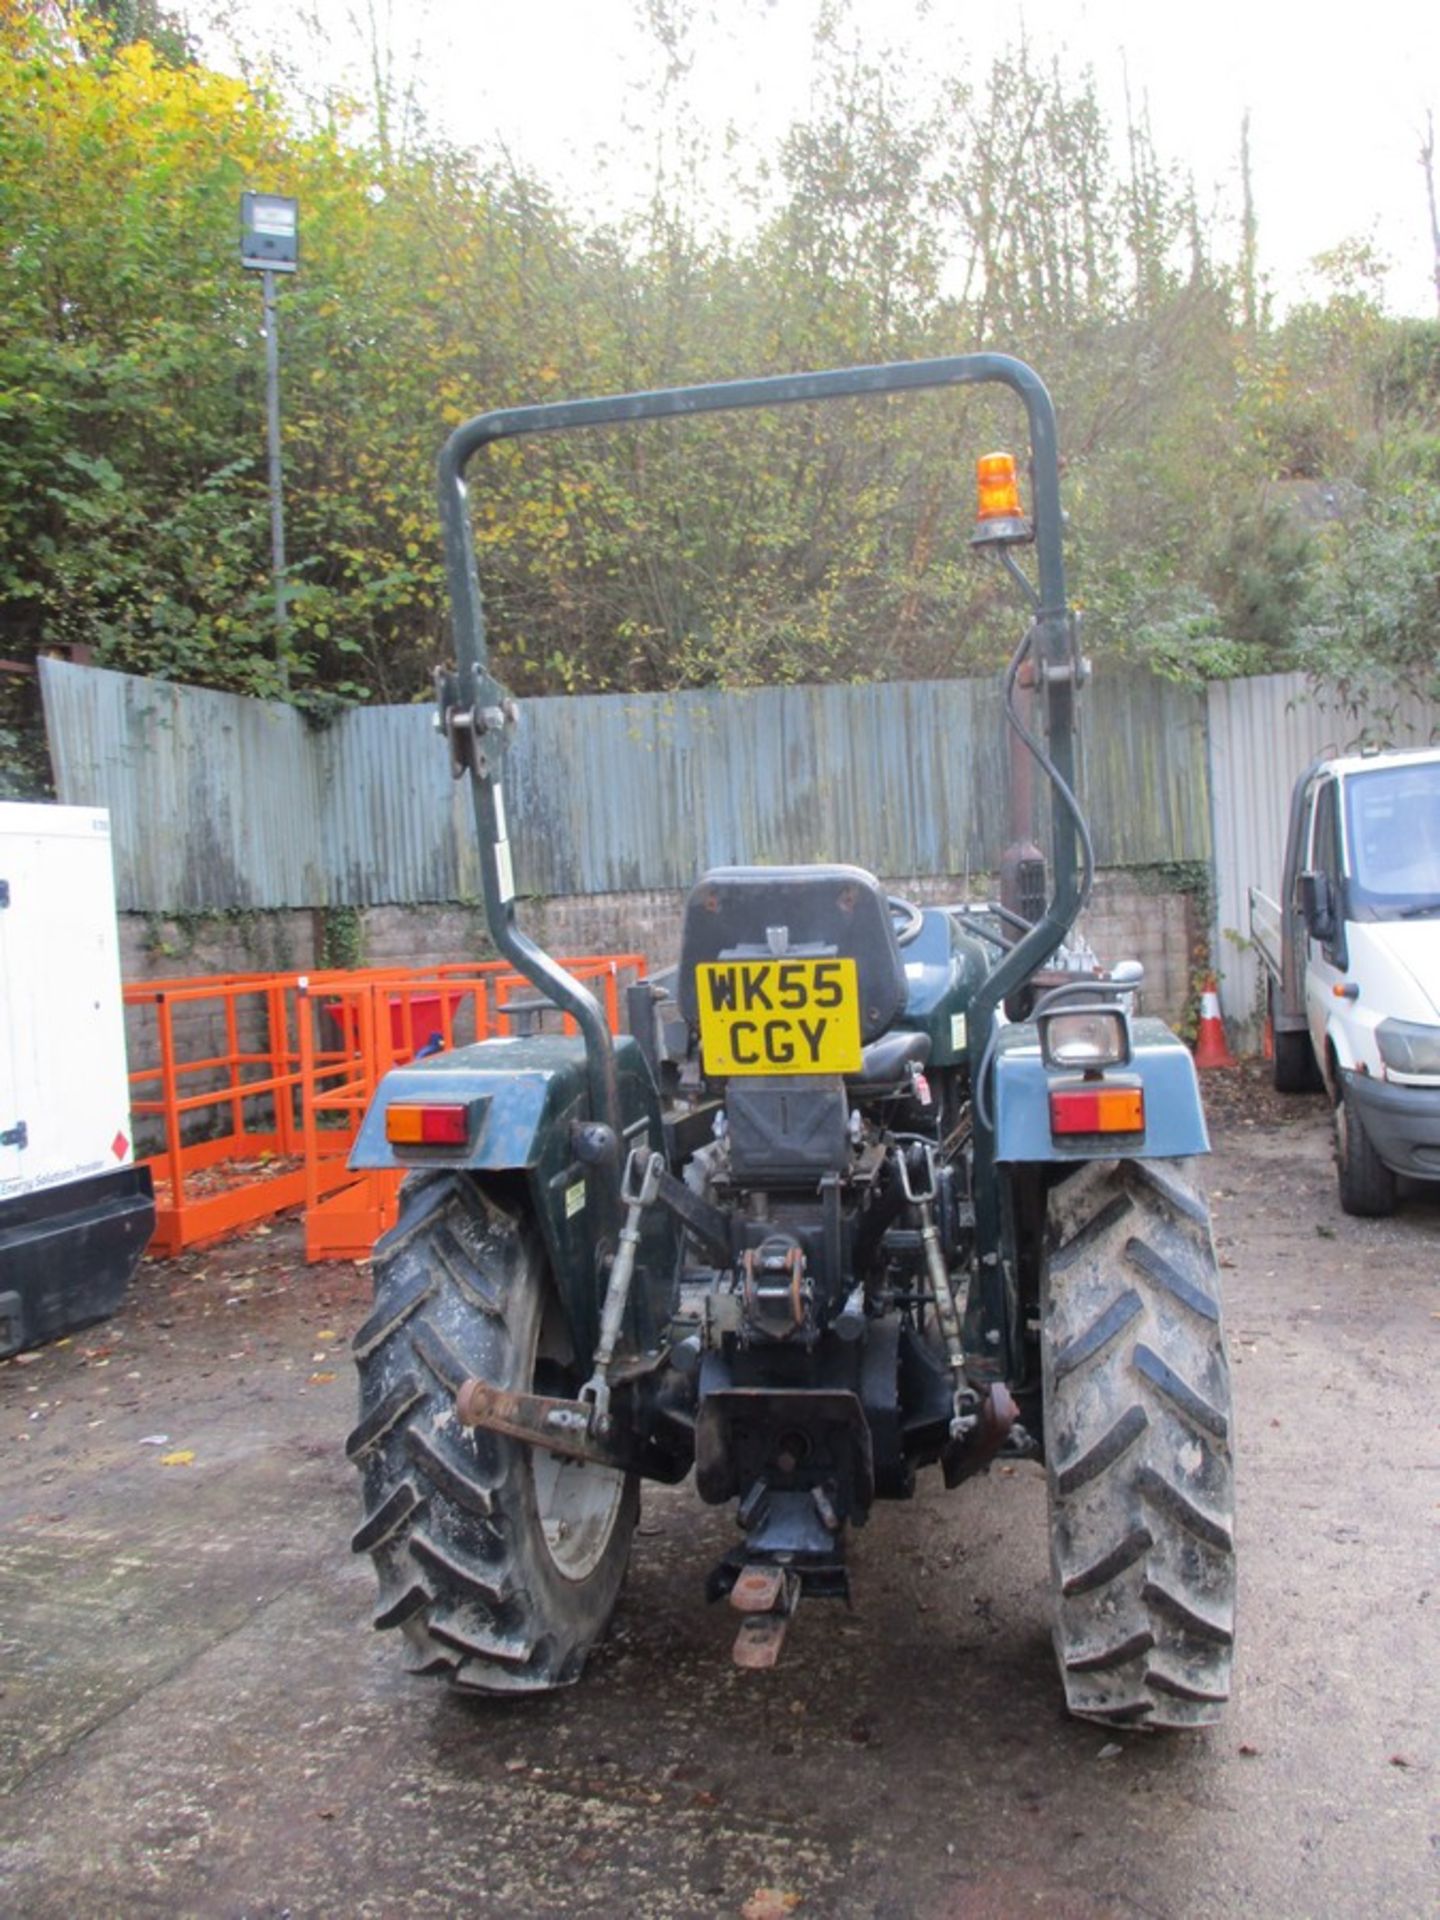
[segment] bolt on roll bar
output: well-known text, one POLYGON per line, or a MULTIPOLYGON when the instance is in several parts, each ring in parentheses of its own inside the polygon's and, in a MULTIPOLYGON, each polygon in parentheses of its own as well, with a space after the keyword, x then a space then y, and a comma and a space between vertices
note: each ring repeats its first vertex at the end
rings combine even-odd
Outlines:
MULTIPOLYGON (((518 927, 502 781, 503 760, 516 710, 490 672, 486 628, 467 501, 465 468, 480 448, 516 436, 727 411, 995 382, 1011 387, 1025 405, 1030 439, 1038 585, 1032 644, 1047 694, 1046 736, 1051 760, 1064 782, 1074 785, 1074 630, 1065 597, 1055 415, 1050 396, 1035 371, 1010 355, 983 353, 666 389, 492 411, 466 421, 452 432, 439 457, 438 488, 456 657, 456 674, 439 677, 440 723, 450 742, 453 772, 471 776, 486 915, 496 947, 533 985, 574 1018, 584 1038, 592 1115, 622 1136, 613 1041, 597 1000, 518 927)), ((1045 914, 987 975, 972 1006, 972 1067, 978 1068, 1000 1002, 1063 940, 1079 908, 1075 822, 1058 792, 1054 804, 1055 886, 1045 914)))

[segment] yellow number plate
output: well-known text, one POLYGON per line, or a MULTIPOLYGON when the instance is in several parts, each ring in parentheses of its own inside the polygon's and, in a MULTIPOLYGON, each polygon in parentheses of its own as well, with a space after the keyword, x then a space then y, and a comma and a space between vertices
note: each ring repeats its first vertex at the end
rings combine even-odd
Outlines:
POLYGON ((861 1065, 860 1009, 855 959, 776 959, 704 963, 697 967, 701 1046, 705 1069, 710 1075, 839 1074, 857 1072, 861 1065))

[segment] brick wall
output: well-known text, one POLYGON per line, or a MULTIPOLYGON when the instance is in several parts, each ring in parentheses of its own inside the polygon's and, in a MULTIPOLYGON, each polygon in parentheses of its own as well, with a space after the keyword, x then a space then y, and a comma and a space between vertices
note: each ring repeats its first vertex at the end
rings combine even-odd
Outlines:
MULTIPOLYGON (((121 915, 122 972, 126 982, 165 977, 248 971, 299 971, 319 967, 325 940, 325 916, 315 911, 191 917, 178 921, 121 915)), ((1191 976, 1205 939, 1192 895, 1156 890, 1145 875, 1117 869, 1100 874, 1079 930, 1105 963, 1137 958, 1145 966, 1144 1008, 1174 1023, 1184 1018, 1191 976)), ((546 949, 556 955, 637 951, 645 954, 653 970, 677 958, 684 894, 668 890, 523 901, 519 922, 546 949)), ((359 963, 374 966, 425 966, 491 956, 482 910, 467 906, 385 907, 359 911, 359 963)), ((888 889, 927 904, 957 899, 965 886, 958 877, 892 879, 888 889)), ((970 876, 970 898, 984 898, 985 882, 970 876)))
MULTIPOLYGON (((1142 1008, 1176 1025, 1185 1017, 1196 950, 1204 951, 1204 932, 1191 894, 1159 891, 1123 869, 1100 874, 1078 929, 1105 964, 1133 958, 1145 966, 1142 1008)), ((685 895, 669 891, 587 897, 571 896, 521 904, 522 925, 552 953, 644 951, 653 968, 672 963, 677 956, 685 895)), ((886 889, 928 905, 958 900, 965 889, 962 879, 941 876, 888 881, 886 889)), ((970 876, 969 898, 986 898, 984 881, 970 876)))

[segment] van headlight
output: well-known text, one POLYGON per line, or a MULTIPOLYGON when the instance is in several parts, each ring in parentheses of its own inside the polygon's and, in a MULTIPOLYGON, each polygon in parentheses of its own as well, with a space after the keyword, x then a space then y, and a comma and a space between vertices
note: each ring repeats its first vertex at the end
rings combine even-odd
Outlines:
POLYGON ((1376 1028, 1377 1042, 1382 1061, 1394 1072, 1410 1075, 1440 1076, 1440 1027, 1387 1019, 1376 1028))

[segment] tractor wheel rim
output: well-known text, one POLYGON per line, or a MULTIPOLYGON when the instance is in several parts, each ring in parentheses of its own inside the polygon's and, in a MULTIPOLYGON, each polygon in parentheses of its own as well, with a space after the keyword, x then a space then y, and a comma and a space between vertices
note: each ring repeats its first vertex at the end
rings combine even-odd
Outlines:
POLYGON ((590 1576, 601 1563, 613 1534, 625 1486, 625 1476, 615 1469, 569 1460, 537 1449, 532 1452, 532 1475, 542 1537, 549 1559, 563 1578, 578 1582, 590 1576))

